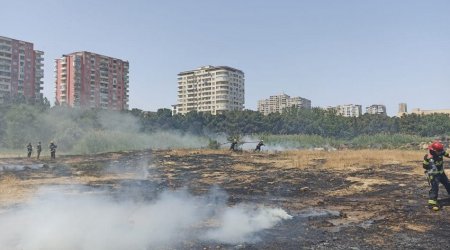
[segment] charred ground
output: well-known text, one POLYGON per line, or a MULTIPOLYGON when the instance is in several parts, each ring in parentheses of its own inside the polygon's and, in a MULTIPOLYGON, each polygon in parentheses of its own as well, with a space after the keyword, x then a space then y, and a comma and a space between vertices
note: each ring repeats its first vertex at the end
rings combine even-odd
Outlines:
POLYGON ((136 186, 145 191, 133 194, 136 199, 151 199, 163 190, 185 188, 195 195, 206 194, 214 185, 228 192, 228 202, 230 206, 240 202, 264 204, 285 209, 293 218, 261 233, 259 242, 236 245, 227 245, 210 242, 186 242, 181 248, 232 248, 257 249, 404 249, 441 249, 450 247, 450 218, 450 199, 441 191, 443 210, 431 213, 425 206, 428 192, 428 186, 420 168, 422 152, 388 151, 348 151, 326 152, 300 151, 294 152, 256 153, 250 152, 232 153, 220 150, 162 150, 109 153, 85 156, 63 156, 54 161, 46 159, 39 161, 20 158, 0 158, 0 200, 3 208, 19 204, 31 197, 38 186, 49 185, 86 185, 92 188, 108 189, 113 195, 120 190, 136 186))

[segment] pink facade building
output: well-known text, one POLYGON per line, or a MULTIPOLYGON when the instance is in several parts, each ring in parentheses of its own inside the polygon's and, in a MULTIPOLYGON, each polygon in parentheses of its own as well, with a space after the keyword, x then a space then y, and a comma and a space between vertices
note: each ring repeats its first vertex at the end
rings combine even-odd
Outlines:
POLYGON ((56 66, 55 70, 56 78, 55 84, 56 92, 56 105, 66 105, 71 107, 94 108, 114 110, 128 110, 129 66, 128 61, 123 61, 119 59, 109 57, 89 52, 84 51, 82 52, 75 52, 67 55, 63 55, 60 59, 56 59, 56 66))
POLYGON ((41 92, 43 83, 42 79, 44 75, 43 70, 43 52, 41 51, 34 50, 33 43, 18 40, 1 36, 0 37, 0 104, 15 97, 21 96, 30 101, 37 100, 42 98, 42 94, 41 92))

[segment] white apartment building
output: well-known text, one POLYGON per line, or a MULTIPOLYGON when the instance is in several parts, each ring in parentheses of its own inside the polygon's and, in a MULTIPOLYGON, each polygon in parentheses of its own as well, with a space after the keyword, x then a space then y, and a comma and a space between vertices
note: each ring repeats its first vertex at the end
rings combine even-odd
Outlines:
POLYGON ((300 97, 292 97, 292 98, 288 95, 283 93, 283 94, 271 96, 267 99, 259 100, 258 102, 258 106, 257 110, 265 115, 276 112, 281 113, 283 112, 283 109, 290 107, 294 107, 307 109, 311 109, 311 101, 307 99, 300 97))
POLYGON ((366 113, 370 114, 374 114, 387 115, 386 111, 386 107, 385 105, 375 104, 368 107, 366 107, 366 113))
POLYGON ((245 80, 243 71, 226 66, 212 66, 204 66, 194 70, 182 72, 178 74, 178 93, 177 104, 173 106, 173 113, 185 114, 191 111, 204 112, 208 112, 214 115, 219 114, 225 111, 239 110, 243 110, 245 101, 244 94, 245 80))
POLYGON ((358 117, 362 115, 362 106, 360 105, 351 104, 347 104, 345 105, 339 105, 335 107, 329 107, 326 109, 332 109, 336 110, 337 114, 341 115, 345 117, 358 117))

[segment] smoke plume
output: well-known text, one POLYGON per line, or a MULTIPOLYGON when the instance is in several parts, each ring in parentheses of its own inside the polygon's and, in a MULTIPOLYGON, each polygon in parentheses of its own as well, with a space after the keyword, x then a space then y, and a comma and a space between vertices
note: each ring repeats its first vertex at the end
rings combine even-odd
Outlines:
POLYGON ((182 248, 185 243, 192 241, 210 241, 228 244, 256 241, 258 232, 273 227, 282 220, 291 218, 286 212, 281 209, 245 204, 232 207, 226 206, 226 195, 223 191, 211 190, 209 194, 202 196, 194 196, 185 191, 166 191, 161 193, 153 200, 118 199, 105 191, 79 186, 60 187, 50 186, 39 190, 34 199, 27 203, 14 208, 7 209, 0 212, 0 244, 3 249, 148 249, 174 247, 182 248))
POLYGON ((181 148, 204 147, 208 146, 208 138, 194 135, 180 131, 159 131, 154 128, 150 131, 142 131, 142 123, 139 118, 127 113, 103 110, 85 110, 74 108, 57 107, 44 111, 38 111, 34 107, 21 105, 0 113, 0 115, 5 115, 4 124, 0 129, 0 149, 14 150, 26 155, 26 144, 31 143, 35 148, 38 142, 42 142, 43 151, 42 156, 49 155, 48 145, 52 140, 58 145, 58 154, 85 154, 127 150, 181 148))

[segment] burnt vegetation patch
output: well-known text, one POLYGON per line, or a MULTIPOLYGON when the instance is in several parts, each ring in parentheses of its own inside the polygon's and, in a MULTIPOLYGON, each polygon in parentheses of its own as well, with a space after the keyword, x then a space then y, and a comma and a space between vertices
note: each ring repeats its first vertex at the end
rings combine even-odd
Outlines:
MULTIPOLYGON (((0 180, 1 189, 18 190, 18 198, 42 185, 83 185, 90 191, 107 193, 116 200, 151 201, 164 191, 185 189, 194 195, 202 195, 217 187, 226 192, 226 203, 230 206, 240 203, 262 204, 285 209, 294 218, 284 221, 273 228, 258 233, 259 241, 230 245, 206 241, 185 242, 180 247, 194 248, 287 249, 309 248, 318 249, 382 249, 435 248, 436 244, 448 247, 450 201, 441 187, 440 201, 444 209, 438 212, 432 212, 425 206, 429 187, 421 170, 420 161, 409 159, 382 159, 377 161, 375 157, 359 165, 361 151, 353 160, 350 152, 329 153, 303 152, 278 154, 265 152, 257 153, 250 152, 234 153, 223 150, 158 150, 146 151, 121 152, 82 156, 67 156, 59 158, 55 161, 41 162, 39 167, 34 167, 36 163, 21 159, 2 159, 1 166, 21 166, 16 170, 3 168, 0 180), (346 159, 342 161, 342 154, 346 154, 346 159)), ((12 197, 5 193, 0 193, 3 202, 12 197)), ((422 152, 413 155, 420 159, 422 152)))

